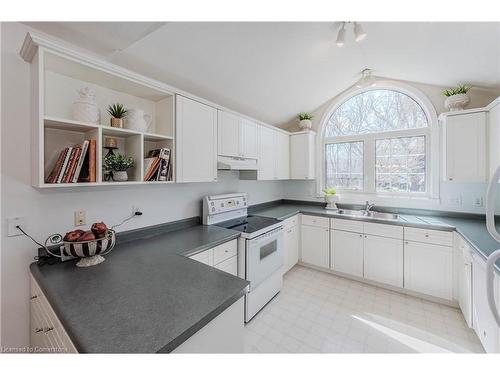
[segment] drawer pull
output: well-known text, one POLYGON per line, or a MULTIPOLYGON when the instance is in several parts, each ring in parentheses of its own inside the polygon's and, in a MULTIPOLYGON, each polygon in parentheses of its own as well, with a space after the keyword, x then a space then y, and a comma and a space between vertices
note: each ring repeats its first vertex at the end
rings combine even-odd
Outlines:
POLYGON ((45 329, 44 328, 44 333, 47 333, 55 329, 53 328, 55 327, 49 327, 45 329))
POLYGON ((425 234, 425 237, 428 238, 429 238, 429 234, 425 234))
POLYGON ((30 297, 30 300, 34 300, 34 299, 38 298, 38 295, 34 295, 30 297))
POLYGON ((359 237, 362 238, 364 236, 360 234, 359 237))
POLYGON ((35 328, 34 332, 35 330, 35 333, 39 333, 43 331, 43 329, 41 328, 35 328))

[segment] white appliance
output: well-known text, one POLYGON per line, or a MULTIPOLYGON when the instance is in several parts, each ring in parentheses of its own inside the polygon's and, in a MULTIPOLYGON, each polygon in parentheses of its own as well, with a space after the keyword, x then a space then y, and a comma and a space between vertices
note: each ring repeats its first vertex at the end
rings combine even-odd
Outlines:
MULTIPOLYGON (((488 231, 494 239, 500 243, 500 235, 495 226, 495 206, 498 188, 498 184, 500 177, 500 165, 496 170, 488 186, 486 197, 486 222, 488 231)), ((495 300, 494 290, 495 270, 495 264, 498 259, 500 259, 500 249, 498 249, 489 256, 486 263, 486 286, 488 302, 489 306, 498 326, 500 327, 500 316, 499 316, 495 300)))
POLYGON ((249 281, 250 285, 249 293, 245 296, 245 322, 250 321, 281 289, 283 281, 282 276, 282 268, 284 264, 283 239, 283 225, 280 220, 264 217, 249 215, 247 211, 248 202, 246 193, 237 193, 204 197, 203 203, 203 224, 208 225, 214 225, 238 231, 242 234, 238 240, 238 276, 249 281))
POLYGON ((218 156, 218 160, 217 167, 218 170, 258 170, 258 164, 257 159, 246 158, 238 157, 218 156))

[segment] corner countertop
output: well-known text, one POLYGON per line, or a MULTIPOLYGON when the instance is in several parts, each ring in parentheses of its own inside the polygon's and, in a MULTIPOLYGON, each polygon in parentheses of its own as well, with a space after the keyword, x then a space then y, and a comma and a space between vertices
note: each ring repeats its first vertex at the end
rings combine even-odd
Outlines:
POLYGON ((190 337, 245 294, 249 285, 247 281, 185 257, 239 237, 239 232, 213 226, 196 225, 166 233, 157 233, 148 237, 118 244, 112 252, 105 256, 106 261, 94 267, 82 268, 75 267, 75 261, 41 266, 36 263, 30 264, 31 271, 79 352, 94 353, 143 353, 170 352, 190 337))
MULTIPOLYGON (((481 257, 485 259, 493 252, 500 248, 500 244, 489 234, 486 228, 486 222, 484 218, 464 218, 466 217, 440 215, 438 211, 434 215, 406 214, 401 214, 399 220, 391 220, 377 219, 365 217, 356 217, 336 214, 335 211, 325 209, 324 207, 313 204, 276 203, 276 205, 269 207, 252 211, 252 214, 284 220, 299 213, 313 215, 363 221, 376 222, 387 224, 451 231, 456 231, 465 238, 481 257)), ((497 264, 497 271, 500 271, 500 260, 497 264)), ((496 226, 500 229, 500 225, 496 226)))

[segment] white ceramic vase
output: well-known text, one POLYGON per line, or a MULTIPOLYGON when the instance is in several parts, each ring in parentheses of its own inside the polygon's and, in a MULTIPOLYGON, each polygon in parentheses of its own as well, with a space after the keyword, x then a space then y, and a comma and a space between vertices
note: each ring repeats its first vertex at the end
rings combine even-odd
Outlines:
POLYGON ((128 181, 128 176, 127 171, 113 171, 113 180, 116 181, 122 182, 123 181, 128 181))
POLYGON ((152 117, 144 112, 143 110, 139 109, 127 109, 127 115, 124 122, 125 128, 132 130, 143 132, 146 132, 150 126, 152 122, 152 117))
POLYGON ((310 130, 312 127, 312 121, 307 119, 303 120, 300 120, 299 125, 299 127, 303 130, 310 130))
POLYGON ((96 96, 94 92, 90 88, 86 87, 76 91, 78 92, 78 97, 73 104, 73 120, 93 124, 99 124, 100 117, 99 114, 99 110, 96 101, 96 96))
POLYGON ((444 103, 446 108, 450 111, 454 111, 463 110, 466 105, 470 102, 470 97, 466 94, 457 94, 447 97, 447 98, 444 103))
POLYGON ((339 196, 338 194, 334 194, 332 195, 325 195, 325 200, 327 204, 326 208, 335 210, 338 209, 336 205, 339 201, 339 196))

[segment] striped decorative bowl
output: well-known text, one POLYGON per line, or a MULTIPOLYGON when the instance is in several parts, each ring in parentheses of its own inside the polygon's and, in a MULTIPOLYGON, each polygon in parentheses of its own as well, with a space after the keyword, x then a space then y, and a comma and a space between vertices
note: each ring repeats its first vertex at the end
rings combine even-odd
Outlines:
POLYGON ((113 248, 115 244, 115 230, 109 230, 105 233, 104 237, 93 240, 86 241, 72 242, 63 241, 64 245, 63 253, 68 256, 83 258, 75 265, 79 267, 88 267, 102 263, 105 259, 102 255, 109 253, 113 248))

